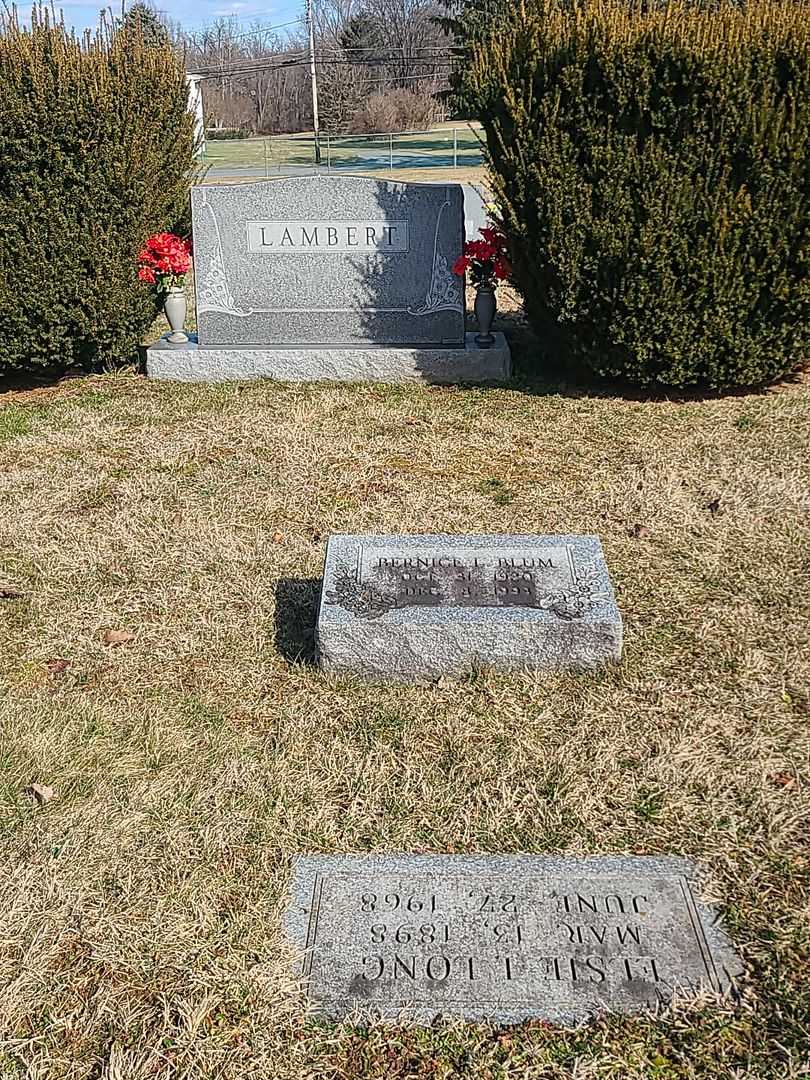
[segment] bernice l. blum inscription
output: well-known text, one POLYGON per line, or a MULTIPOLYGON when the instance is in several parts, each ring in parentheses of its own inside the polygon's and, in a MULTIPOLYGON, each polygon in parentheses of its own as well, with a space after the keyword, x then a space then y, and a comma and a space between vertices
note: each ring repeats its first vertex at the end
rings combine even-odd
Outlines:
POLYGON ((410 550, 392 545, 360 544, 355 567, 344 566, 328 599, 360 616, 373 618, 388 610, 409 606, 501 607, 522 606, 550 610, 560 618, 573 619, 582 616, 587 606, 609 598, 608 593, 600 588, 596 566, 583 560, 577 567, 572 545, 557 544, 480 547, 438 541, 432 549, 410 550))
POLYGON ((299 954, 304 989, 317 1011, 338 1017, 358 1009, 388 1018, 408 1018, 429 1024, 437 1015, 511 1023, 536 1016, 558 1023, 576 1022, 606 1010, 631 1011, 667 1003, 676 993, 724 992, 742 969, 712 913, 696 899, 694 864, 681 859, 633 857, 562 859, 527 856, 394 856, 311 856, 297 860, 286 927, 299 954))

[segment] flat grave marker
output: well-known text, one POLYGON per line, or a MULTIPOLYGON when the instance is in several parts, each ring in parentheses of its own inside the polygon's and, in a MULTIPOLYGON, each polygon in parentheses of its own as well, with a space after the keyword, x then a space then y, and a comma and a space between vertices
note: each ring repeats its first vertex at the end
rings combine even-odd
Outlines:
POLYGON ((740 963, 711 910, 701 903, 695 884, 696 867, 686 859, 650 857, 601 857, 572 859, 536 856, 355 855, 347 856, 301 856, 296 862, 286 927, 300 959, 303 986, 316 1011, 335 1018, 359 1010, 384 1018, 430 1023, 437 1016, 510 1023, 537 1017, 556 1023, 575 1023, 605 1011, 628 1012, 665 1004, 677 993, 724 992, 741 972, 740 963))
POLYGON ((622 628, 599 538, 591 536, 489 535, 335 535, 328 542, 317 631, 319 658, 323 669, 383 679, 421 680, 467 672, 479 666, 501 670, 591 668, 621 658, 622 628))

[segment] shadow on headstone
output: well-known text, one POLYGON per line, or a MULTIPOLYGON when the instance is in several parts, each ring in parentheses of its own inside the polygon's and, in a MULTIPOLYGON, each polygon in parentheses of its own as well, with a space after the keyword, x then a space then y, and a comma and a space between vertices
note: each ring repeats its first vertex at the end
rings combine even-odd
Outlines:
POLYGON ((276 649, 287 662, 315 665, 315 629, 321 585, 321 579, 284 578, 279 580, 276 591, 274 630, 276 649))

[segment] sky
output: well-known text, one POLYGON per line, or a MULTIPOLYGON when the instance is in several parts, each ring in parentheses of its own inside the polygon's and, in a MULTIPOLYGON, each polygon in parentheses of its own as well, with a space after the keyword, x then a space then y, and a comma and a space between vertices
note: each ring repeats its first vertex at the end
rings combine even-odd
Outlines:
MULTIPOLYGON (((264 26, 270 26, 296 19, 302 13, 304 5, 302 0, 211 0, 152 0, 150 5, 164 12, 171 20, 181 22, 186 29, 197 29, 221 17, 233 17, 248 30, 257 22, 264 26)), ((113 0, 107 5, 101 0, 89 3, 84 0, 53 0, 57 10, 62 9, 66 25, 72 26, 78 31, 97 26, 99 11, 106 6, 111 6, 116 14, 120 13, 120 0, 113 0)), ((126 0, 128 6, 133 0, 126 0)))

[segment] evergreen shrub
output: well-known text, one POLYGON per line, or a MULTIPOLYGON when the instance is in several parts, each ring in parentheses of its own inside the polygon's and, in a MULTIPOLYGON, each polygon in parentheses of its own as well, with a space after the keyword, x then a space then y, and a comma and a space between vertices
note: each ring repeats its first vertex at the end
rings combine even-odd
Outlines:
POLYGON ((149 234, 166 230, 188 233, 188 189, 194 166, 194 117, 188 112, 184 68, 167 42, 145 41, 138 22, 118 31, 103 26, 95 37, 75 38, 40 9, 34 11, 30 30, 10 16, 0 25, 0 374, 15 369, 79 366, 130 359, 156 312, 155 294, 136 279, 135 264, 138 251, 149 234))
POLYGON ((810 355, 810 7, 806 0, 692 3, 680 0, 652 4, 621 0, 516 0, 485 5, 469 0, 467 17, 459 20, 470 54, 457 75, 457 92, 475 100, 484 126, 496 196, 511 243, 516 284, 524 296, 527 314, 546 341, 548 358, 583 363, 598 375, 626 379, 639 386, 727 389, 761 384, 790 372, 810 355))

